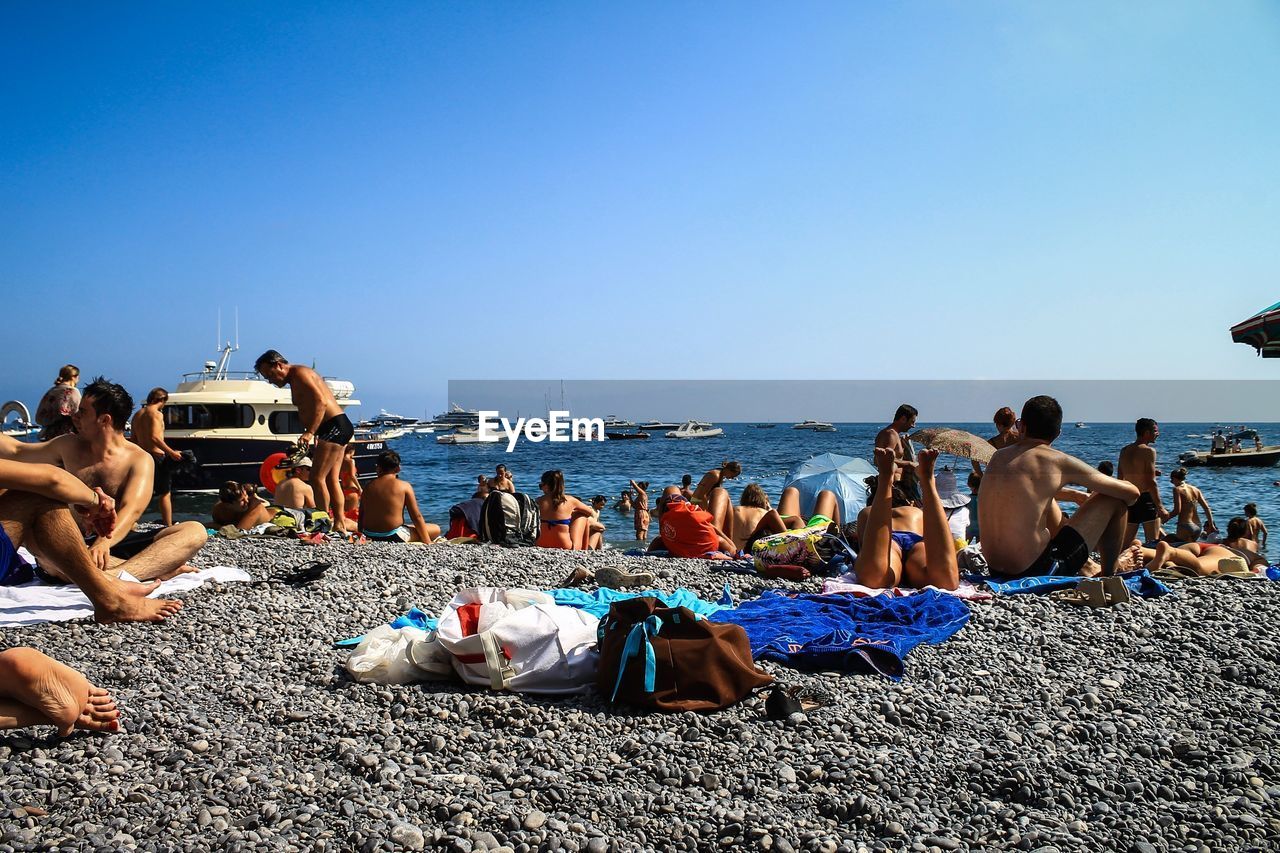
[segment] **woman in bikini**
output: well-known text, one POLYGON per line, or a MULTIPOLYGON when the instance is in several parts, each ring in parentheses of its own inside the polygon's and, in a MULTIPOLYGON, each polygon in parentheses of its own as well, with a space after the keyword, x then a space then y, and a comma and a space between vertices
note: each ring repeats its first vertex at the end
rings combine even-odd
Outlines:
POLYGON ((917 454, 916 473, 920 484, 923 508, 894 507, 892 495, 896 463, 892 449, 875 448, 875 461, 878 471, 876 490, 864 516, 859 519, 859 549, 855 572, 859 583, 876 589, 902 585, 919 588, 931 585, 944 589, 957 589, 959 581, 955 548, 944 508, 938 494, 933 474, 938 451, 924 449, 917 454))
POLYGON ((1200 575, 1214 575, 1220 572, 1219 563, 1222 559, 1239 558, 1244 560, 1249 570, 1255 572, 1265 569, 1268 563, 1267 559, 1257 552, 1257 543, 1247 538, 1248 522, 1244 517, 1236 517, 1229 520, 1226 537, 1220 543, 1191 542, 1175 547, 1165 540, 1160 540, 1155 548, 1145 548, 1136 539, 1131 549, 1140 553, 1147 569, 1157 569, 1171 563, 1175 566, 1193 571, 1200 575))
POLYGON ((741 551, 750 553, 755 541, 761 538, 790 530, 797 530, 823 523, 839 527, 840 517, 839 499, 831 490, 820 490, 815 497, 814 512, 806 518, 801 511, 799 489, 790 486, 783 490, 778 509, 772 509, 762 488, 753 483, 744 487, 739 506, 732 509, 732 527, 727 532, 741 551))
POLYGON ((635 496, 633 500, 635 538, 639 541, 647 541, 651 517, 647 491, 649 487, 649 482, 630 480, 629 482, 635 496))
POLYGON ((340 483, 344 497, 344 509, 348 520, 359 522, 359 507, 363 489, 359 481, 355 458, 356 444, 347 444, 344 449, 344 453, 340 468, 340 483))
POLYGON ((540 547, 570 550, 586 550, 588 546, 590 522, 593 517, 592 508, 575 497, 565 494, 563 473, 558 470, 544 472, 540 480, 541 497, 537 499, 541 517, 540 531, 536 543, 540 547))
POLYGON ((701 479, 689 500, 696 505, 706 508, 709 503, 712 492, 717 488, 724 486, 725 481, 738 477, 741 473, 741 464, 736 461, 726 461, 718 468, 709 470, 701 479))

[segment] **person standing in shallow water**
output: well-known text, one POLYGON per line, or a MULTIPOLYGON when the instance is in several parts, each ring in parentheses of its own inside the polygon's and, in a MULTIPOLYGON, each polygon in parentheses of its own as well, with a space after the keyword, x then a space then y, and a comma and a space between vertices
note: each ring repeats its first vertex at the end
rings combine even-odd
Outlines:
POLYGON ((291 364, 276 350, 267 350, 255 362, 255 370, 276 387, 290 386, 293 405, 297 408, 303 429, 297 444, 309 449, 314 468, 313 486, 317 507, 329 512, 335 526, 345 525, 345 501, 340 480, 340 465, 344 449, 354 436, 354 427, 337 402, 330 388, 316 371, 301 365, 291 364))

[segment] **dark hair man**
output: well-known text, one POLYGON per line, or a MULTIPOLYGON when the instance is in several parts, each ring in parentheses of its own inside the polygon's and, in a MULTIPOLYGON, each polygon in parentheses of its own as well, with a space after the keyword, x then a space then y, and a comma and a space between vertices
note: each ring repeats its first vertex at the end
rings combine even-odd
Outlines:
POLYGON ((401 468, 401 458, 395 450, 386 450, 379 455, 376 465, 377 477, 365 487, 362 496, 360 518, 360 531, 371 540, 386 542, 413 542, 430 543, 442 534, 439 526, 425 521, 419 508, 413 486, 397 478, 401 468), (413 524, 412 532, 404 524, 406 510, 413 524))
POLYGON ((1147 541, 1154 541, 1162 537, 1161 523, 1173 516, 1163 505, 1156 477, 1156 452, 1153 445, 1159 435, 1159 425, 1151 418, 1139 418, 1135 424, 1136 441, 1121 449, 1117 477, 1134 484, 1141 491, 1140 499, 1130 508, 1126 533, 1126 542, 1131 541, 1136 535, 1138 528, 1142 525, 1147 541))

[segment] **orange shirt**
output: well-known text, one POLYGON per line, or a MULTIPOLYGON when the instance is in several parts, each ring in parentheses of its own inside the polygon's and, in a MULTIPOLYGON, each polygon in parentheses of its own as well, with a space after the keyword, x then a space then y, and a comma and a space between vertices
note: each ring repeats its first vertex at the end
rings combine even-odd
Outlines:
POLYGON ((661 518, 660 533, 665 547, 673 556, 689 558, 702 558, 706 553, 719 550, 719 538, 715 529, 712 515, 704 509, 683 501, 668 504, 661 518))

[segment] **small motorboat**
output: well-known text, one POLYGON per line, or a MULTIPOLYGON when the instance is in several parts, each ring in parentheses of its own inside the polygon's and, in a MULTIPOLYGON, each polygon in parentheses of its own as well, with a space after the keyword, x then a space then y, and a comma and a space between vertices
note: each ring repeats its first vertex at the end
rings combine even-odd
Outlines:
POLYGON ((650 433, 642 431, 636 432, 614 432, 606 431, 605 436, 607 440, 642 440, 650 438, 650 433))
POLYGON ((479 430, 467 428, 462 428, 452 433, 436 437, 437 443, 442 444, 455 445, 464 444, 497 443, 502 440, 498 434, 491 434, 485 438, 480 435, 479 430))
POLYGON ((682 424, 671 422, 664 422, 655 420, 640 424, 639 429, 643 431, 653 431, 677 429, 682 424))
POLYGON ((723 429, 702 422, 692 421, 687 421, 676 429, 666 433, 666 438, 684 439, 707 438, 723 435, 723 429))
POLYGON ((758 429, 767 429, 774 428, 778 425, 774 423, 757 423, 752 425, 752 427, 758 429))
POLYGON ((812 428, 814 432, 836 432, 837 428, 833 424, 827 423, 822 423, 812 428))
POLYGON ((793 429, 802 430, 829 431, 834 431, 834 425, 830 423, 813 420, 806 420, 799 423, 793 424, 793 429))
POLYGON ((1272 467, 1280 460, 1280 445, 1261 445, 1257 431, 1250 429, 1242 429, 1230 435, 1222 436, 1228 441, 1226 450, 1188 451, 1179 456, 1179 463, 1186 467, 1272 467), (1253 446, 1232 450, 1232 442, 1248 440, 1253 442, 1253 446))
POLYGON ((1087 429, 1088 427, 1086 423, 1082 422, 1075 422, 1075 428, 1082 429, 1087 429))

